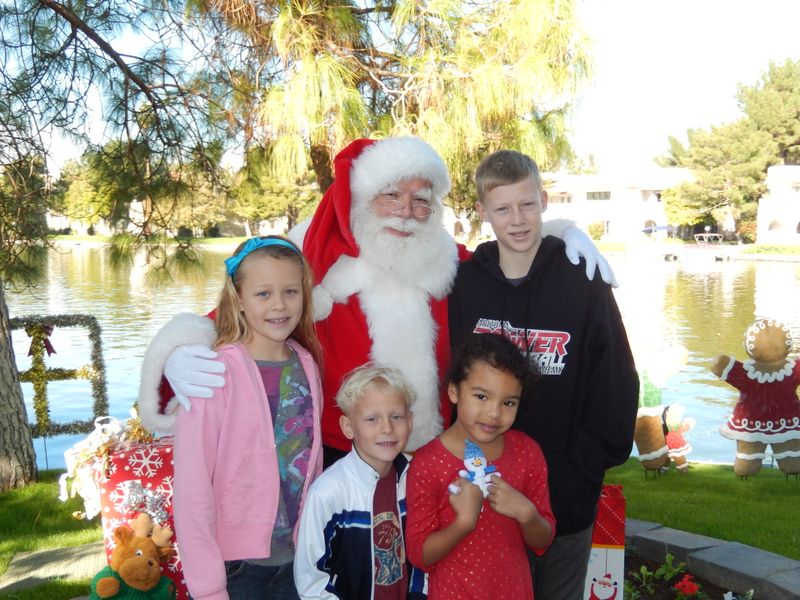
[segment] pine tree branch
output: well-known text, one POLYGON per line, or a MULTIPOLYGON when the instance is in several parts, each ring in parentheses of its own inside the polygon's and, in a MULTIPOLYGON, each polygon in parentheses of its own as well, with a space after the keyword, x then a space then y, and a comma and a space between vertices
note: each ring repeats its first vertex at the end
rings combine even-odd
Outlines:
POLYGON ((72 11, 63 5, 53 0, 39 0, 42 5, 50 9, 63 18, 72 26, 73 30, 79 30, 99 47, 103 53, 111 59, 123 73, 127 79, 134 83, 146 97, 155 112, 163 108, 163 104, 148 84, 137 75, 123 59, 121 55, 101 36, 92 28, 72 11))

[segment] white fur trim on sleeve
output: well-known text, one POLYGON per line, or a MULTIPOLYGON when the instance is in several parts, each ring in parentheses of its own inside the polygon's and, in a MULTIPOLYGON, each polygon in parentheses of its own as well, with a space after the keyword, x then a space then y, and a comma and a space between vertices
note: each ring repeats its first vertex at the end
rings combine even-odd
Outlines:
POLYGON ((313 317, 315 322, 326 319, 330 314, 332 310, 334 301, 329 291, 321 285, 315 285, 312 291, 313 307, 313 317))
POLYGON ((313 293, 314 309, 314 318, 316 322, 329 316, 334 303, 345 303, 349 297, 367 288, 371 279, 368 268, 364 260, 345 255, 341 255, 328 271, 321 283, 314 287, 313 293))
POLYGON ((542 237, 551 236, 563 239, 565 231, 570 228, 577 226, 575 221, 568 219, 553 219, 542 222, 542 237))
POLYGON ((138 408, 142 423, 149 430, 163 432, 171 432, 175 419, 175 411, 177 404, 174 398, 169 401, 164 414, 159 412, 160 401, 159 388, 167 359, 176 347, 187 344, 200 344, 211 347, 216 339, 216 332, 212 320, 193 313, 181 313, 174 316, 154 337, 144 355, 143 359, 138 400, 138 408))

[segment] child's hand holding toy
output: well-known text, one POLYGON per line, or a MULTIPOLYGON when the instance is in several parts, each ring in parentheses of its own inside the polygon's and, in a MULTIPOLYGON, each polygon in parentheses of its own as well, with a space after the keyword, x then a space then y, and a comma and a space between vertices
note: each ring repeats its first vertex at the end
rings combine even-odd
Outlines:
MULTIPOLYGON (((489 465, 480 447, 476 444, 465 438, 464 463, 466 470, 459 470, 460 477, 472 483, 480 488, 485 499, 489 494, 489 486, 493 475, 499 477, 500 473, 496 471, 495 467, 489 465)), ((457 484, 450 484, 448 491, 452 494, 456 494, 460 493, 461 489, 457 484)))

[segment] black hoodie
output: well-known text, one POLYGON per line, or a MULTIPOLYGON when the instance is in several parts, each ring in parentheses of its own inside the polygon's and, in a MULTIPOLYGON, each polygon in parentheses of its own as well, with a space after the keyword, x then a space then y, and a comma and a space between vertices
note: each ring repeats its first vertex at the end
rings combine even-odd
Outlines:
POLYGON ((557 520, 557 535, 576 533, 592 525, 605 470, 623 462, 630 456, 638 402, 638 378, 622 320, 611 289, 597 274, 591 282, 585 278, 585 265, 572 265, 565 256, 563 241, 545 236, 525 279, 509 282, 500 269, 497 242, 486 242, 477 248, 471 260, 460 264, 449 302, 450 343, 457 344, 461 336, 471 332, 502 334, 513 341, 530 357, 537 360, 541 377, 532 394, 521 405, 515 425, 539 443, 547 460, 551 503, 557 520))

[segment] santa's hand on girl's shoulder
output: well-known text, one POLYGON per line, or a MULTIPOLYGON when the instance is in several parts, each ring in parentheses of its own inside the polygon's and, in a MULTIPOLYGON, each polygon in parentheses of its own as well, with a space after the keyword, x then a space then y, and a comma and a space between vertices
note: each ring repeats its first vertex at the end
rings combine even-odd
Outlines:
POLYGON ((573 265, 578 265, 581 257, 585 260, 586 277, 591 280, 597 270, 604 282, 614 287, 618 286, 613 270, 608 262, 602 255, 594 243, 588 235, 577 227, 570 227, 564 230, 562 237, 566 247, 565 251, 568 259, 573 265))
POLYGON ((217 353, 211 349, 201 344, 188 344, 176 347, 169 355, 164 366, 164 374, 171 386, 176 399, 188 412, 191 408, 189 396, 201 398, 211 398, 213 394, 212 388, 223 387, 225 380, 220 374, 225 372, 225 365, 220 361, 216 359, 217 353))

